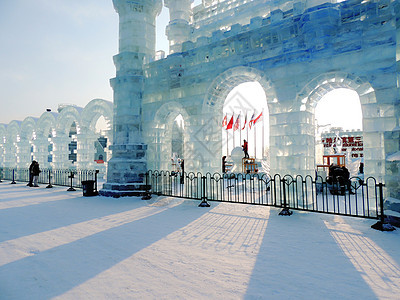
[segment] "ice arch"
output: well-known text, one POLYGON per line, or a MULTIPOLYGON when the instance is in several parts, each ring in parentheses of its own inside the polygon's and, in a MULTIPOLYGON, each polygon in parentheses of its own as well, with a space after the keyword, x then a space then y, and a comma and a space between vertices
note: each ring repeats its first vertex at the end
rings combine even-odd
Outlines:
POLYGON ((74 106, 66 106, 65 108, 64 106, 58 116, 56 130, 57 136, 69 136, 70 130, 73 123, 75 122, 75 123, 77 127, 77 131, 79 132, 79 127, 81 118, 80 117, 80 112, 78 112, 82 109, 74 106))
POLYGON ((302 120, 306 120, 304 126, 309 128, 310 135, 305 134, 304 138, 309 141, 312 146, 307 148, 309 152, 305 155, 310 158, 308 167, 311 173, 314 167, 314 135, 314 109, 319 100, 327 93, 338 88, 346 88, 354 90, 359 96, 361 104, 363 119, 364 161, 365 163, 365 175, 383 179, 382 176, 385 172, 385 155, 383 139, 384 124, 388 123, 383 119, 387 118, 384 113, 380 113, 384 107, 378 105, 375 91, 370 83, 352 74, 336 72, 322 74, 311 81, 310 81, 297 96, 296 102, 298 110, 302 112, 305 116, 302 120), (379 117, 379 122, 376 121, 379 117))
POLYGON ((36 120, 32 117, 28 117, 24 119, 21 125, 20 134, 20 139, 17 145, 17 156, 18 167, 24 168, 28 167, 32 159, 32 141, 35 137, 36 120))
POLYGON ((55 132, 56 124, 56 118, 58 115, 57 113, 45 111, 40 117, 37 123, 36 128, 36 137, 33 142, 34 150, 34 159, 39 162, 42 167, 50 167, 49 158, 49 144, 50 146, 49 138, 54 136, 55 132))
POLYGON ((84 108, 81 114, 81 126, 83 130, 89 130, 95 133, 96 129, 96 123, 100 116, 104 117, 106 121, 108 126, 108 130, 112 129, 111 128, 113 112, 113 103, 102 99, 94 99, 87 104, 84 108))
POLYGON ((36 126, 37 118, 36 120, 32 117, 26 117, 22 123, 21 126, 20 136, 21 140, 28 140, 26 141, 32 140, 33 136, 34 137, 36 126))
POLYGON ((46 141, 49 136, 49 132, 51 132, 55 131, 56 125, 56 118, 57 114, 56 113, 48 112, 44 112, 40 117, 37 123, 36 130, 36 137, 39 138, 44 138, 46 139, 46 141))
MULTIPOLYGON (((223 109, 224 103, 230 91, 237 86, 243 83, 250 82, 258 82, 264 90, 270 115, 274 115, 280 111, 279 107, 280 105, 278 101, 275 89, 264 72, 255 68, 241 66, 228 69, 215 78, 209 87, 205 95, 203 103, 203 122, 208 127, 197 128, 197 132, 200 133, 199 140, 204 140, 208 143, 199 143, 204 149, 202 153, 204 161, 204 170, 221 171, 222 144, 222 137, 220 132, 223 115, 223 109)), ((273 168, 276 166, 274 145, 270 141, 271 161, 270 159, 271 171, 274 172, 273 168)), ((270 136, 276 135, 275 129, 270 122, 270 136)))
POLYGON ((105 164, 95 164, 96 149, 95 142, 99 148, 101 144, 97 142, 100 136, 96 131, 96 124, 100 117, 103 117, 106 123, 107 128, 106 129, 105 135, 107 139, 107 146, 103 149, 107 158, 107 162, 111 157, 111 153, 109 150, 108 145, 112 144, 112 134, 113 110, 113 103, 102 99, 94 99, 87 104, 82 111, 80 118, 81 130, 78 136, 77 153, 78 168, 96 168, 105 173, 105 164))
MULTIPOLYGON (((175 120, 178 115, 182 115, 186 130, 189 126, 189 115, 180 103, 172 101, 164 104, 158 109, 154 116, 154 122, 147 131, 152 133, 151 137, 148 141, 148 169, 168 170, 171 169, 171 161, 172 151, 171 147, 172 137, 172 130, 175 120)), ((185 130, 183 134, 184 145, 183 147, 184 157, 186 157, 185 152, 186 152, 185 145, 188 138, 188 132, 185 130)))

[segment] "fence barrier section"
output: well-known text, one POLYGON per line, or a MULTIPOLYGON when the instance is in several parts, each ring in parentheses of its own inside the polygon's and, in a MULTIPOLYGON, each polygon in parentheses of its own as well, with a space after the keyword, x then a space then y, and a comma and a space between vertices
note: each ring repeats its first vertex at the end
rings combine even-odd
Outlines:
MULTIPOLYGON (((41 169, 41 173, 39 175, 38 183, 43 184, 47 184, 47 187, 51 188, 52 185, 67 186, 79 188, 82 188, 82 181, 93 180, 95 181, 96 191, 97 189, 97 178, 98 170, 84 170, 62 169, 41 169)), ((17 181, 20 182, 29 182, 29 168, 10 168, 2 167, 0 170, 0 180, 9 180, 13 183, 17 181)))
POLYGON ((322 177, 279 175, 270 176, 265 174, 230 174, 208 173, 204 175, 200 173, 184 173, 165 171, 155 171, 151 170, 146 173, 146 184, 151 186, 151 194, 201 200, 203 204, 206 200, 213 201, 240 203, 279 207, 287 211, 291 209, 321 213, 340 215, 383 220, 384 216, 383 201, 383 192, 384 184, 378 182, 372 176, 364 180, 353 176, 346 184, 341 180, 329 183, 322 177))

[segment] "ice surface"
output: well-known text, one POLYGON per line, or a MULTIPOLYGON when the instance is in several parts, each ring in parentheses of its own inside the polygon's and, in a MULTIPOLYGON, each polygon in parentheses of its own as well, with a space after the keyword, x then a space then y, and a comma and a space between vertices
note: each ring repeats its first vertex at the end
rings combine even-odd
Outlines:
POLYGON ((159 197, 146 201, 135 198, 115 199, 103 197, 82 197, 82 191, 67 192, 65 187, 31 189, 23 184, 11 185, 6 182, 0 184, 0 267, 1 299, 174 299, 179 298, 194 299, 396 299, 400 292, 400 252, 400 230, 384 233, 370 229, 375 220, 360 219, 309 213, 296 213, 289 217, 279 216, 276 208, 227 203, 211 203, 211 208, 198 208, 199 201, 159 197))

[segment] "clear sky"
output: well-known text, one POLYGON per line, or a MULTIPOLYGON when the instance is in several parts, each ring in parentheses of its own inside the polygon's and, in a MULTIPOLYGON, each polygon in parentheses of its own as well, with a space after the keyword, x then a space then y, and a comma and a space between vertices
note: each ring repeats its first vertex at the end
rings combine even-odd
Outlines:
MULTIPOLYGON (((48 108, 56 111, 58 104, 65 103, 73 104, 84 107, 91 99, 100 98, 112 101, 112 90, 109 83, 109 79, 115 77, 115 68, 112 58, 118 52, 118 16, 113 7, 112 0, 0 0, 0 123, 8 124, 12 120, 22 120, 28 116, 38 117, 48 108)), ((167 51, 168 47, 164 27, 169 21, 168 9, 165 9, 158 21, 159 27, 157 48, 167 51)))

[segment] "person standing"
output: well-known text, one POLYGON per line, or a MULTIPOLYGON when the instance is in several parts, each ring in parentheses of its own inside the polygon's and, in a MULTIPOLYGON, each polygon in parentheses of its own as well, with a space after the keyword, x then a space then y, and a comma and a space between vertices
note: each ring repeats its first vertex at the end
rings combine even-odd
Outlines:
POLYGON ((33 160, 30 165, 29 168, 29 181, 27 185, 27 186, 32 187, 33 185, 33 168, 36 162, 37 161, 33 160))
POLYGON ((180 184, 184 184, 184 159, 182 159, 180 164, 181 170, 180 184))
POLYGON ((33 179, 33 187, 39 187, 38 182, 39 175, 41 171, 39 167, 39 163, 38 162, 34 162, 36 163, 34 164, 32 169, 33 179))
POLYGON ((243 144, 242 147, 242 148, 244 152, 245 158, 249 158, 248 151, 248 143, 245 139, 243 144))

